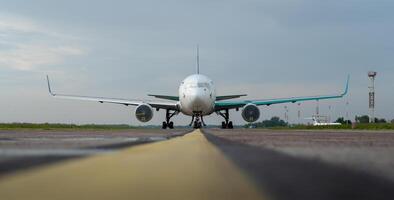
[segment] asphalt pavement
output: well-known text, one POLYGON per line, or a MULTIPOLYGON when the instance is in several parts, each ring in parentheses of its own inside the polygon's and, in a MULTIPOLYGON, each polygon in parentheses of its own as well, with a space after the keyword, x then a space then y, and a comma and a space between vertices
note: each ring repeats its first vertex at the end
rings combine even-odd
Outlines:
POLYGON ((218 129, 202 129, 202 132, 183 129, 166 130, 152 129, 137 129, 121 131, 0 131, 0 193, 7 199, 79 199, 96 199, 105 198, 128 199, 132 197, 142 199, 304 199, 394 199, 394 140, 394 132, 348 131, 298 131, 247 129, 224 130, 218 129))

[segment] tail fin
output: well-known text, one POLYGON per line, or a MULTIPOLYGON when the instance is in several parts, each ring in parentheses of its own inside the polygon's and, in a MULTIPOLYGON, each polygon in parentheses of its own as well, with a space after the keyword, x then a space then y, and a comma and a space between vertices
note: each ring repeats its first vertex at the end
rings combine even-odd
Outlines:
POLYGON ((200 70, 199 69, 199 45, 197 45, 197 73, 198 75, 200 70))

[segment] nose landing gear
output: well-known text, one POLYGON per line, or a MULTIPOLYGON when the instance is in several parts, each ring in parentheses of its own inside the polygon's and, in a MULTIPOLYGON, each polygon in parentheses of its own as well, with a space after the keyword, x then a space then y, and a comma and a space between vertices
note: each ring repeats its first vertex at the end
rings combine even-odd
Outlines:
POLYGON ((206 126, 206 125, 203 119, 203 116, 199 114, 196 114, 192 116, 192 120, 190 124, 188 125, 191 126, 193 125, 193 128, 196 129, 203 127, 201 126, 206 126), (200 120, 201 117, 201 122, 200 120))
POLYGON ((196 129, 198 129, 202 127, 202 123, 198 120, 197 119, 199 118, 196 118, 196 120, 194 122, 193 128, 196 129))

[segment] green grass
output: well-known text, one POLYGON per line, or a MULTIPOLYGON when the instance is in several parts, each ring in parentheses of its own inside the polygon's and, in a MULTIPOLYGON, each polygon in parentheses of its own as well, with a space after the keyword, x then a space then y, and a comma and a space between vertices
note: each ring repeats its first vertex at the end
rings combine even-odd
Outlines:
POLYGON ((348 125, 330 126, 322 126, 302 125, 296 125, 289 127, 277 127, 274 129, 296 129, 294 130, 303 129, 309 129, 313 130, 328 129, 335 129, 344 130, 342 129, 355 130, 394 130, 394 124, 390 123, 379 123, 369 124, 367 123, 363 124, 359 123, 361 124, 355 124, 357 125, 353 128, 352 129, 352 125, 348 125))
POLYGON ((0 130, 25 129, 23 130, 121 130, 132 129, 136 127, 134 127, 129 125, 121 124, 111 124, 107 125, 89 124, 80 125, 72 124, 67 124, 53 123, 55 124, 47 123, 0 123, 0 130))

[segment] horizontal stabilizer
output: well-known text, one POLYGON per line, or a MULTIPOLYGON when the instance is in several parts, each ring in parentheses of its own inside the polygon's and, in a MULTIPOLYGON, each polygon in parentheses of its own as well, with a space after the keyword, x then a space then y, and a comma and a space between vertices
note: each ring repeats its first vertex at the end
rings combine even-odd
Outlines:
POLYGON ((160 95, 148 94, 148 96, 150 96, 161 99, 171 100, 175 101, 179 101, 179 97, 177 96, 160 95))
POLYGON ((243 94, 239 95, 231 95, 221 96, 217 96, 216 99, 217 101, 226 100, 230 99, 239 98, 243 96, 247 96, 246 94, 243 94))

